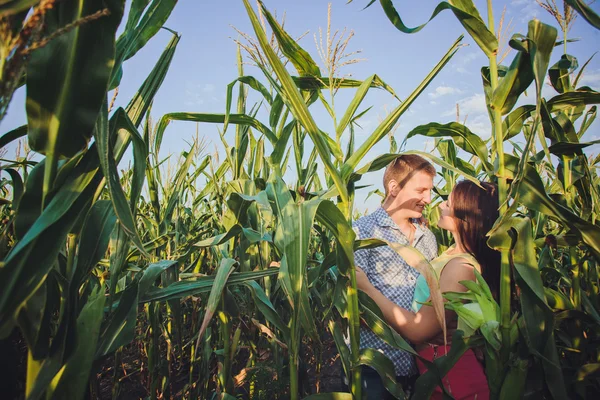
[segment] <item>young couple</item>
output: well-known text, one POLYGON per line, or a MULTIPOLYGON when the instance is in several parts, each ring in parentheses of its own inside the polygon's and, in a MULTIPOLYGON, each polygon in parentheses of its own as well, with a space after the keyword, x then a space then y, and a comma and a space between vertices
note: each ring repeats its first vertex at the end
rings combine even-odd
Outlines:
MULTIPOLYGON (((474 269, 481 273, 496 297, 499 283, 499 254, 486 245, 486 235, 498 217, 499 202, 495 186, 481 181, 480 186, 468 181, 462 181, 455 186, 447 200, 440 205, 441 215, 437 226, 452 233, 455 244, 438 257, 435 235, 420 222, 424 208, 431 200, 435 170, 429 162, 417 155, 402 155, 389 165, 384 175, 385 200, 381 207, 371 214, 357 220, 353 225, 358 239, 375 238, 412 246, 418 250, 428 259, 438 275, 441 292, 458 292, 468 290, 458 282, 465 280, 475 281, 474 269)), ((355 251, 358 287, 377 303, 389 325, 413 344, 420 355, 429 360, 445 355, 451 345, 451 337, 447 338, 447 348, 433 307, 421 304, 429 299, 429 289, 424 278, 399 255, 387 246, 355 251)), ((483 368, 470 349, 456 364, 443 380, 446 389, 457 399, 488 399, 489 392, 483 368)), ((369 328, 361 327, 360 338, 361 348, 375 348, 384 353, 394 364, 398 382, 410 391, 416 378, 416 366, 421 374, 426 370, 425 365, 410 354, 391 347, 381 340, 369 328)), ((391 398, 376 371, 368 367, 362 367, 363 387, 368 399, 379 399, 391 398)), ((454 332, 457 322, 457 314, 446 310, 447 332, 454 332)), ((432 398, 442 398, 442 391, 438 386, 432 398)))

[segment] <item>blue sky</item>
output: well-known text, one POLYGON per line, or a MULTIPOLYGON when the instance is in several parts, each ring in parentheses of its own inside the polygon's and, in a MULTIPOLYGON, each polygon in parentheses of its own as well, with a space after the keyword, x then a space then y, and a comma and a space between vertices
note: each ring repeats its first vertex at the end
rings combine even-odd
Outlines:
MULTIPOLYGON (((252 31, 242 0, 202 1, 180 0, 165 26, 180 33, 182 37, 166 79, 154 102, 152 113, 156 122, 164 113, 181 111, 192 112, 223 113, 225 108, 225 86, 237 77, 235 31, 232 26, 248 33, 252 31)), ((354 30, 354 36, 347 49, 351 51, 361 50, 359 57, 367 60, 342 69, 342 74, 351 74, 353 79, 363 79, 375 73, 393 88, 401 99, 406 98, 464 30, 450 11, 443 12, 421 31, 412 35, 403 34, 392 26, 377 3, 363 11, 369 0, 355 0, 348 5, 345 0, 332 0, 332 30, 354 30)), ((488 60, 467 35, 463 47, 401 119, 394 136, 399 144, 412 128, 430 122, 448 123, 455 120, 456 103, 460 104, 461 118, 474 132, 485 138, 489 137, 490 126, 485 109, 479 71, 488 60)), ((299 42, 321 66, 313 35, 327 24, 327 0, 265 0, 266 7, 280 16, 286 12, 285 28, 294 37, 310 32, 299 42)), ((170 38, 168 31, 161 31, 146 47, 125 64, 123 78, 116 104, 124 107, 150 71, 170 38)), ((494 1, 494 13, 498 22, 503 8, 507 8, 506 22, 512 19, 512 33, 527 33, 527 21, 535 17, 556 27, 554 19, 532 0, 494 1)), ((599 31, 591 27, 579 16, 568 37, 581 38, 579 42, 569 44, 568 52, 578 58, 580 65, 600 49, 599 31)), ((357 132, 357 142, 362 142, 397 101, 385 91, 372 89, 362 105, 374 107, 362 120, 363 130, 357 132)), ((196 134, 196 123, 172 122, 166 130, 161 156, 181 152, 196 134)), ((417 26, 428 19, 438 1, 394 1, 395 5, 407 26, 417 26)), ((25 123, 25 94, 22 88, 16 94, 0 129, 1 134, 25 123)), ((600 55, 590 62, 582 83, 598 89, 600 85, 600 55)), ((198 131, 211 143, 206 152, 213 152, 222 146, 215 126, 203 124, 198 131)), ((311 110, 320 128, 328 133, 333 131, 332 124, 323 107, 316 105, 311 110)), ((362 211, 376 207, 379 201, 376 196, 364 201, 369 189, 365 189, 356 198, 357 209, 362 211)), ((342 115, 355 89, 347 89, 336 98, 336 111, 342 115)), ((407 149, 432 150, 432 142, 420 137, 408 141, 407 149)), ((385 139, 364 158, 363 164, 389 150, 389 142, 385 139)), ((381 187, 381 172, 364 176, 361 184, 374 184, 373 188, 381 187)), ((584 140, 600 139, 597 124, 585 134, 584 140)), ((266 81, 257 69, 247 66, 245 73, 266 81)), ((480 12, 486 14, 486 1, 475 0, 480 12)), ((561 47, 553 53, 552 64, 561 57, 561 47)), ((549 96, 553 95, 553 89, 549 87, 543 92, 549 96)), ((7 150, 9 158, 15 153, 13 146, 7 150)), ((588 149, 588 153, 598 153, 598 147, 588 149)), ((511 53, 503 63, 510 64, 511 53)), ((524 98, 529 103, 535 100, 524 98)))

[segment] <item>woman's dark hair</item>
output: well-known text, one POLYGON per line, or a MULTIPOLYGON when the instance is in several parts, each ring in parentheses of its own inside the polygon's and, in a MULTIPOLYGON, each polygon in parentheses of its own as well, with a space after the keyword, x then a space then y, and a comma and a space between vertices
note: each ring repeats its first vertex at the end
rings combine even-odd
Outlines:
POLYGON ((482 276, 488 284, 495 299, 499 298, 500 264, 500 253, 487 245, 487 234, 491 229, 499 216, 499 202, 497 185, 486 182, 480 182, 480 187, 470 181, 461 181, 453 188, 451 205, 453 214, 456 219, 457 232, 462 245, 468 253, 475 257, 482 269, 482 276))

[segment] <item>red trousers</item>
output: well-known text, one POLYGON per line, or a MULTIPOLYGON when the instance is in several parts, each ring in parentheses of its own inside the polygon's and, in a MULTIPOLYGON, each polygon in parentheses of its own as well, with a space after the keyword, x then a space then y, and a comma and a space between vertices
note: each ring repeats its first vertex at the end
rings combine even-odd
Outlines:
MULTIPOLYGON (((486 377, 482 366, 475 356, 473 351, 470 348, 458 361, 442 380, 447 391, 457 400, 463 399, 466 400, 489 400, 489 390, 486 377)), ((450 350, 450 346, 430 346, 418 351, 419 355, 430 361, 443 356, 450 350)), ((430 399, 443 399, 443 393, 440 387, 437 385, 430 399)), ((420 373, 422 374, 428 370, 421 360, 417 358, 417 365, 420 373)))

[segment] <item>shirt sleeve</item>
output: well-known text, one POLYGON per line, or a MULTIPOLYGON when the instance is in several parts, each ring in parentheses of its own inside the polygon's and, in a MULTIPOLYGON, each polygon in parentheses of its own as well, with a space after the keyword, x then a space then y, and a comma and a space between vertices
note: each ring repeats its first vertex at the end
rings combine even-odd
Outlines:
MULTIPOLYGON (((363 249, 354 251, 354 257, 355 265, 358 266, 367 274, 370 272, 371 267, 370 262, 370 253, 369 249, 363 249)), ((356 234, 356 239, 363 239, 361 234, 361 230, 356 225, 352 227, 356 234)))

